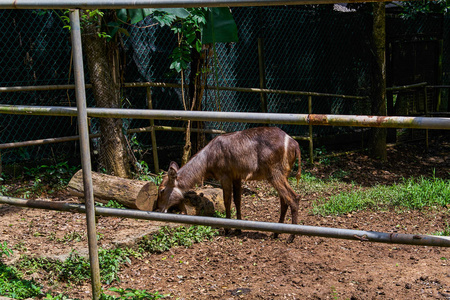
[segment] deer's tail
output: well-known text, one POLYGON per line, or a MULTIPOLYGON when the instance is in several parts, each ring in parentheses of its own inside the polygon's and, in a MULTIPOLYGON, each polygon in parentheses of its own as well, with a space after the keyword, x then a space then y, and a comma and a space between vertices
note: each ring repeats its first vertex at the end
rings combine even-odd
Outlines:
POLYGON ((298 170, 296 176, 297 186, 298 186, 301 175, 301 153, 300 148, 297 142, 296 141, 295 153, 296 157, 298 160, 298 170))

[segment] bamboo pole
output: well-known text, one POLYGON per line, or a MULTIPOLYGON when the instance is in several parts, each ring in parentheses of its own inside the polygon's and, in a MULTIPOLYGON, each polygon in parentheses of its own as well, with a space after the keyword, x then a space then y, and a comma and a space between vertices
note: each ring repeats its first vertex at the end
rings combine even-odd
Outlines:
MULTIPOLYGON (((254 88, 232 87, 228 87, 220 86, 218 87, 208 87, 209 89, 218 90, 233 91, 237 92, 260 93, 268 93, 281 94, 305 96, 335 97, 347 99, 364 100, 368 97, 348 95, 311 92, 300 91, 254 88)), ((16 92, 39 91, 58 90, 73 89, 76 87, 72 84, 73 85, 55 85, 33 86, 7 87, 0 87, 0 92, 16 92)), ((127 88, 159 87, 172 88, 181 88, 181 84, 169 83, 143 82, 137 82, 133 83, 124 83, 123 86, 127 88)), ((92 84, 86 84, 86 88, 92 88, 92 84)))
MULTIPOLYGON (((258 38, 258 53, 259 69, 260 89, 265 89, 266 87, 265 66, 264 45, 264 39, 260 38, 258 38)), ((267 93, 262 93, 261 91, 260 95, 261 101, 261 111, 265 113, 268 112, 267 93)))
MULTIPOLYGON (((310 162, 312 165, 314 161, 313 144, 313 131, 312 124, 309 124, 309 150, 310 158, 310 162)), ((308 111, 311 116, 312 113, 312 96, 308 96, 308 111)))
MULTIPOLYGON (((156 136, 155 131, 154 124, 154 120, 150 118, 151 135, 152 149, 154 162, 155 172, 157 175, 160 171, 159 166, 159 162, 157 150, 156 136)), ((153 109, 152 98, 151 87, 147 87, 147 99, 148 107, 149 109, 153 109)))

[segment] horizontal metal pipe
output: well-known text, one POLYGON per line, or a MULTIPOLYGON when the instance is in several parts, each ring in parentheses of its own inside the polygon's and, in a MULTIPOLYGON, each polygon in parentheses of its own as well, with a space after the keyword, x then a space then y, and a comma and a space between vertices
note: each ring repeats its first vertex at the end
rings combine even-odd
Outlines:
POLYGON ((386 91, 396 91, 408 89, 412 89, 421 87, 425 87, 427 84, 427 82, 421 82, 423 83, 411 84, 412 85, 397 86, 386 88, 386 91))
MULTIPOLYGON (((73 141, 79 140, 79 136, 70 136, 66 137, 63 137, 51 138, 35 140, 26 141, 9 143, 0 144, 0 150, 4 149, 8 149, 21 147, 30 146, 44 145, 47 144, 64 142, 73 141)), ((89 138, 93 138, 91 134, 89 138)))
MULTIPOLYGON (((183 127, 179 127, 161 126, 153 126, 155 130, 160 131, 174 131, 185 132, 186 130, 187 129, 183 127)), ((213 134, 223 134, 227 133, 226 131, 213 129, 206 129, 190 128, 191 132, 197 132, 213 134)), ((151 126, 147 128, 151 129, 151 126)))
MULTIPOLYGON (((0 92, 21 92, 40 91, 61 90, 71 89, 75 89, 75 85, 73 84, 69 84, 65 85, 47 85, 27 86, 18 86, 4 87, 0 87, 0 92)), ((90 88, 93 86, 90 84, 86 84, 85 86, 86 88, 90 88)))
POLYGON ((427 88, 450 88, 450 85, 428 85, 427 88))
MULTIPOLYGON (((438 129, 446 130, 450 129, 450 119, 446 118, 383 116, 351 115, 299 114, 259 113, 233 112, 220 112, 198 111, 129 109, 111 108, 88 108, 87 111, 89 117, 122 118, 149 119, 168 120, 181 120, 204 121, 278 124, 307 125, 336 126, 371 127, 394 128, 438 129)), ((22 106, 0 105, 0 114, 44 115, 45 116, 76 116, 76 108, 70 107, 40 106, 22 106)))
MULTIPOLYGON (((0 9, 106 9, 129 8, 163 8, 186 7, 226 7, 249 6, 265 6, 288 5, 323 4, 342 3, 342 0, 88 0, 90 1, 82 0, 0 0, 0 9)), ((384 0, 353 0, 350 2, 388 2, 384 0)))
MULTIPOLYGON (((313 226, 287 224, 266 222, 253 221, 206 217, 162 213, 125 209, 119 209, 99 207, 95 207, 96 215, 121 217, 165 222, 201 225, 223 228, 236 228, 246 230, 250 230, 292 234, 310 236, 374 242, 385 243, 404 244, 428 246, 450 247, 450 238, 438 236, 406 234, 378 232, 313 226)), ((85 205, 63 202, 58 202, 35 200, 29 200, 10 197, 0 196, 0 203, 23 207, 37 208, 49 210, 66 211, 76 213, 85 213, 85 205)))
MULTIPOLYGON (((17 148, 21 147, 30 146, 35 146, 55 143, 59 143, 79 140, 79 135, 75 136, 71 136, 33 140, 18 142, 0 144, 0 150, 5 149, 17 148)), ((153 126, 154 129, 160 131, 178 131, 183 132, 187 129, 183 127, 155 126, 153 126)), ((226 131, 210 129, 203 129, 191 128, 191 132, 200 132, 214 134, 222 134, 227 133, 226 131)), ((152 126, 147 127, 139 128, 134 128, 127 130, 127 134, 134 133, 145 132, 149 132, 152 130, 152 126)), ((100 132, 95 134, 90 134, 89 137, 91 139, 101 137, 100 132)))
MULTIPOLYGON (((240 92, 259 93, 285 94, 292 95, 307 96, 330 97, 361 100, 367 99, 367 97, 347 95, 324 93, 300 91, 268 89, 254 88, 232 87, 225 87, 221 86, 215 87, 204 87, 211 90, 220 90, 240 92)), ((68 85, 51 85, 29 86, 0 87, 0 92, 16 92, 39 91, 74 89, 76 85, 70 84, 68 85)), ((127 88, 146 87, 158 87, 181 88, 182 84, 170 83, 146 82, 137 82, 133 83, 124 83, 123 86, 127 88)), ((86 84, 86 88, 92 88, 92 84, 86 84)))

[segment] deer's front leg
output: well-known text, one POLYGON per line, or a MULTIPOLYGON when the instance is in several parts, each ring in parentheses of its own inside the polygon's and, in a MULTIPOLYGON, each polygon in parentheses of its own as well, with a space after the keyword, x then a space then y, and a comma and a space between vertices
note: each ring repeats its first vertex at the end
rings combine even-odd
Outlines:
MULTIPOLYGON (((236 217, 239 221, 240 220, 242 219, 241 208, 242 185, 242 183, 240 179, 236 179, 238 180, 234 180, 232 185, 233 187, 233 199, 236 209, 236 217)), ((240 234, 241 233, 241 229, 236 229, 235 233, 238 234, 240 234)))

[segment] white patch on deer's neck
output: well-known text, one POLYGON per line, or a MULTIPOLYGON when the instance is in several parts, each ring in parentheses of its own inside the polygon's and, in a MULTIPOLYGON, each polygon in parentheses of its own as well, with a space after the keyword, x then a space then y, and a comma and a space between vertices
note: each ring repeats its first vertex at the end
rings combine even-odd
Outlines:
POLYGON ((288 164, 288 160, 287 156, 288 152, 288 149, 290 138, 288 135, 285 135, 284 141, 284 145, 283 160, 282 159, 283 166, 287 166, 288 164))

